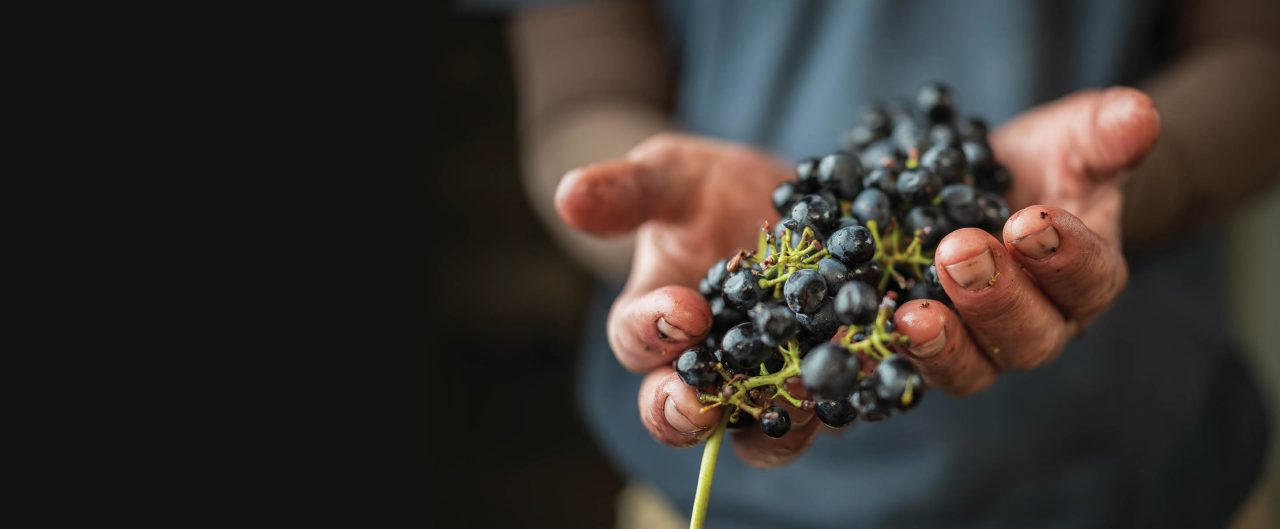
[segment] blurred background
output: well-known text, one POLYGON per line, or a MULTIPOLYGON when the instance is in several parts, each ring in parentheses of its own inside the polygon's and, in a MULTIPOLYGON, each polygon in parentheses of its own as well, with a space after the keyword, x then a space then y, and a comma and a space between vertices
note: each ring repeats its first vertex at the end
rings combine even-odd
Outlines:
POLYGON ((434 171, 428 175, 426 206, 433 214, 470 233, 470 237, 456 238, 450 251, 470 258, 428 265, 428 288, 434 317, 431 359, 451 358, 453 374, 439 395, 466 395, 477 415, 456 434, 436 434, 429 458, 433 480, 448 492, 432 496, 432 514, 443 527, 521 528, 526 527, 599 528, 612 526, 615 498, 623 483, 590 439, 573 403, 574 379, 582 317, 591 278, 555 245, 531 210, 518 175, 514 92, 502 17, 459 13, 438 1, 441 39, 452 47, 430 66, 430 82, 438 95, 431 113, 442 144, 426 146, 434 171))
MULTIPOLYGON (((559 250, 532 212, 520 183, 515 131, 515 104, 503 16, 459 12, 443 1, 433 6, 447 51, 429 66, 430 82, 437 92, 430 112, 441 143, 427 146, 429 160, 426 206, 434 214, 474 236, 455 240, 450 252, 470 259, 432 263, 428 269, 428 291, 433 309, 431 360, 450 359, 452 376, 432 395, 468 395, 475 417, 453 434, 436 433, 429 456, 431 479, 447 490, 431 498, 431 516, 445 527, 610 527, 622 481, 586 432, 573 400, 575 368, 583 313, 591 282, 589 274, 559 250)), ((1280 186, 1274 186, 1231 225, 1233 319, 1240 340, 1269 400, 1273 432, 1280 428, 1280 309, 1280 186)), ((1265 497, 1254 500, 1280 504, 1280 434, 1274 434, 1265 497)))

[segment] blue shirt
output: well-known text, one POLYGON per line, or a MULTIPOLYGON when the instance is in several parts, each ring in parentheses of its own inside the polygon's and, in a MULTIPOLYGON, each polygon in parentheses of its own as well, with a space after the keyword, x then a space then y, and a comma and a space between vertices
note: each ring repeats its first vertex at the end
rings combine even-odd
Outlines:
MULTIPOLYGON (((885 422, 859 425, 840 435, 822 435, 793 465, 769 470, 753 469, 730 455, 720 459, 708 520, 708 527, 1004 528, 1051 527, 1222 527, 1256 479, 1266 441, 1265 420, 1256 390, 1234 356, 1225 332, 1221 253, 1210 235, 1155 254, 1130 257, 1131 283, 1116 304, 1053 362, 1032 372, 1004 373, 990 390, 960 400, 931 392, 916 409, 885 422)), ((941 80, 951 85, 962 113, 985 117, 993 126, 1032 106, 1080 89, 1137 83, 1171 58, 1167 38, 1175 7, 1152 1, 1099 0, 1067 2, 1013 0, 893 2, 670 0, 663 9, 673 59, 678 66, 677 115, 683 128, 693 133, 747 142, 792 159, 834 151, 838 134, 855 122, 860 105, 879 99, 908 96, 924 81, 941 80)), ((592 306, 580 379, 582 409, 609 456, 629 477, 651 482, 685 513, 691 509, 701 451, 673 449, 657 444, 642 427, 635 407, 640 378, 618 366, 603 335, 608 306, 617 290, 604 288, 592 306)))

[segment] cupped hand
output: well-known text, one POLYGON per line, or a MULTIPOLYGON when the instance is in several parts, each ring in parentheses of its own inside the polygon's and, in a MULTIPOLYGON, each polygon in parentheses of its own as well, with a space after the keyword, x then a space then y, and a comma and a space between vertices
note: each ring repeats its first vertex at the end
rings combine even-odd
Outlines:
MULTIPOLYGON (((628 282, 610 310, 607 327, 608 342, 620 363, 631 371, 646 374, 638 398, 641 420, 656 440, 672 446, 692 446, 707 436, 719 423, 723 412, 717 408, 703 412, 695 389, 685 384, 669 364, 687 348, 700 344, 710 330, 712 321, 709 304, 694 288, 711 263, 753 245, 762 223, 778 218, 768 197, 776 185, 792 176, 792 170, 782 162, 744 146, 685 135, 662 134, 649 139, 618 160, 596 164, 568 173, 558 186, 555 203, 560 216, 575 229, 606 237, 636 231, 637 245, 628 282)), ((768 438, 758 427, 734 432, 734 450, 748 462, 762 467, 786 463, 811 443, 819 423, 809 412, 791 408, 792 427, 789 434, 779 439, 768 438)), ((804 396, 803 386, 791 386, 792 391, 804 396)))
POLYGON ((895 315, 896 326, 911 339, 910 355, 931 385, 957 395, 969 394, 989 386, 1001 371, 1032 369, 1057 356, 1068 340, 1110 305, 1126 284, 1128 271, 1121 249, 1120 224, 1125 172, 1151 149, 1159 133, 1159 117, 1149 96, 1128 87, 1076 93, 1025 113, 991 135, 991 146, 997 158, 1010 169, 1014 182, 1007 197, 1012 207, 1023 208, 1009 218, 1000 240, 978 229, 963 229, 950 234, 939 244, 935 257, 939 279, 954 304, 954 311, 939 303, 918 300, 904 304, 895 315))

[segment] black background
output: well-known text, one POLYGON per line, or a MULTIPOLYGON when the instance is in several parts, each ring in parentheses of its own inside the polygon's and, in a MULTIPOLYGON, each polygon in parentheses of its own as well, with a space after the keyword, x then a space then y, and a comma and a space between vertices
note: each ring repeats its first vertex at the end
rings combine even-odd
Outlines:
POLYGON ((615 500, 622 483, 586 432, 574 401, 574 378, 583 310, 592 278, 558 249, 531 210, 519 178, 514 91, 502 16, 460 11, 446 6, 437 11, 434 57, 429 74, 433 144, 427 147, 429 174, 426 202, 435 221, 427 236, 453 234, 446 246, 439 240, 420 241, 429 248, 427 292, 429 312, 428 387, 429 478, 434 482, 429 514, 441 527, 611 527, 615 500), (439 257, 446 247, 450 258, 439 257))

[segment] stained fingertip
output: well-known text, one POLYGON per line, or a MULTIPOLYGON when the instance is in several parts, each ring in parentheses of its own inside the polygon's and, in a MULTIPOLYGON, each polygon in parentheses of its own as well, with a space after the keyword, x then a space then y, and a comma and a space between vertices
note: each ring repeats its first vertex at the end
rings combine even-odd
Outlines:
POLYGON ((938 265, 939 277, 947 291, 953 298, 957 295, 946 285, 947 280, 968 291, 980 291, 991 285, 997 272, 993 252, 996 242, 990 234, 977 228, 965 228, 949 234, 939 245, 935 254, 935 261, 938 265))
POLYGON ((1032 206, 1018 211, 1006 222, 1003 233, 1005 242, 1023 256, 1032 259, 1043 259, 1057 253, 1061 244, 1061 237, 1054 225, 1054 217, 1063 211, 1043 206, 1032 206))
POLYGON ((655 322, 655 328, 660 339, 674 343, 693 343, 701 340, 709 331, 713 321, 709 303, 701 294, 689 288, 677 286, 666 286, 655 290, 653 295, 664 299, 658 312, 658 318, 655 322))
POLYGON ((719 408, 704 409, 697 397, 697 391, 684 383, 670 367, 658 368, 645 377, 639 396, 639 403, 642 421, 654 439, 664 444, 675 447, 687 447, 696 444, 707 437, 719 422, 723 412, 719 408))
POLYGON ((908 337, 910 341, 906 348, 909 355, 919 358, 931 358, 941 352, 946 344, 946 306, 934 300, 913 300, 903 305, 895 314, 895 324, 900 332, 908 337))
POLYGON ((555 195, 555 207, 562 219, 572 227, 590 233, 604 236, 624 234, 633 230, 648 218, 650 200, 636 199, 643 194, 644 167, 634 162, 624 160, 604 162, 573 170, 563 177, 557 187, 555 195))

